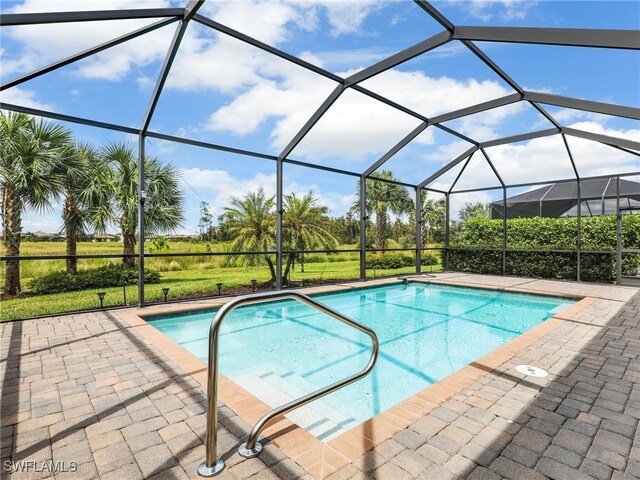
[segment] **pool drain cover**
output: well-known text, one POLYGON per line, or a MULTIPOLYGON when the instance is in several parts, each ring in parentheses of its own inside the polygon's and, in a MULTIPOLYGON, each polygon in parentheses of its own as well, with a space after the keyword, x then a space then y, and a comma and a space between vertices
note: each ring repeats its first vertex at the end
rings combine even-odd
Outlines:
POLYGON ((541 368, 529 365, 519 365, 515 367, 517 371, 526 375, 537 377, 544 377, 548 376, 548 372, 541 368))

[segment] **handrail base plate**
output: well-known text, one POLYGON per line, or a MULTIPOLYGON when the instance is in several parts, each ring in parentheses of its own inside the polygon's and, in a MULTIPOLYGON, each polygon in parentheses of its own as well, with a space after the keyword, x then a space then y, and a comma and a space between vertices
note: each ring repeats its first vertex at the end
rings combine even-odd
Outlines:
POLYGON ((212 477, 222 472, 225 467, 225 464, 223 460, 219 459, 213 464, 212 468, 207 465, 206 461, 198 465, 197 471, 199 476, 206 477, 212 477))
POLYGON ((261 443, 258 441, 253 449, 247 449, 246 443, 241 444, 238 450, 239 455, 245 458, 252 458, 257 457, 261 453, 263 448, 261 443))

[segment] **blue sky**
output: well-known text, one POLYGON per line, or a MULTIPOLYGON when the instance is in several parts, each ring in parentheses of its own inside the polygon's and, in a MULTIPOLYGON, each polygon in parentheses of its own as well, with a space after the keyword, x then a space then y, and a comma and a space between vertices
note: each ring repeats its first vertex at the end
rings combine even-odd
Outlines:
MULTIPOLYGON (((185 36, 151 124, 151 130, 259 152, 277 155, 337 84, 304 69, 192 22, 185 36)), ((216 2, 208 0, 200 13, 344 77, 443 30, 413 1, 360 1, 216 2)), ((1 95, 4 101, 138 128, 176 24, 172 25, 8 90, 1 95)), ((478 43, 491 58, 525 89, 640 107, 640 51, 487 43, 478 43)), ((459 42, 452 42, 361 83, 365 87, 428 117, 506 95, 514 91, 459 42)), ((348 89, 292 153, 291 158, 362 172, 418 124, 417 119, 348 89)), ((208 201, 217 216, 230 198, 262 185, 269 193, 276 191, 274 162, 148 139, 147 152, 181 169, 186 199, 185 233, 196 231, 199 201, 208 201)), ((437 1, 433 4, 455 24, 464 25, 639 29, 640 2, 483 1, 437 1)), ((114 22, 8 27, 0 29, 1 79, 5 81, 151 22, 147 21, 114 22)), ((487 151, 508 184, 571 177, 572 169, 559 136, 493 148, 487 151)), ((431 127, 385 165, 399 180, 417 184, 471 145, 431 127)), ((450 122, 446 125, 480 141, 551 127, 547 120, 523 102, 450 122)), ((344 213, 354 201, 355 179, 285 164, 285 190, 299 193, 312 189, 334 216, 344 213)), ((581 176, 640 170, 638 158, 599 144, 569 139, 581 176)), ((174 6, 182 4, 163 0, 111 0, 88 2, 80 0, 1 1, 1 13, 37 11, 174 6)), ((546 107, 563 125, 640 141, 639 122, 553 107, 546 107)), ((481 156, 474 157, 456 187, 462 189, 498 183, 481 156)), ((86 127, 67 125, 78 139, 99 146, 112 141, 136 141, 133 137, 86 127)), ((26 214, 24 231, 60 229, 60 210, 56 209, 43 215, 26 214)), ((489 192, 455 196, 458 205, 470 200, 489 200, 502 194, 489 192)), ((455 168, 432 186, 448 188, 458 172, 455 168)))

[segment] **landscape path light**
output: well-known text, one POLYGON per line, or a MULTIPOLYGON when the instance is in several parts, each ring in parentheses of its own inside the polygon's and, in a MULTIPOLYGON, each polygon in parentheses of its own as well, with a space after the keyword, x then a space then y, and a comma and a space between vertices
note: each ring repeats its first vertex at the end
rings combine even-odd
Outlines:
POLYGON ((103 306, 103 301, 106 294, 106 292, 97 292, 97 295, 99 299, 100 303, 100 307, 102 310, 103 306))

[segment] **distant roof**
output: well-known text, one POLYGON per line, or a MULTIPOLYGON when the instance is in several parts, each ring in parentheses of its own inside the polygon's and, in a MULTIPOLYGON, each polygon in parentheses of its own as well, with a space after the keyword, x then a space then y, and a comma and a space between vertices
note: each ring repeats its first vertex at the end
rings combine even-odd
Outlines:
MULTIPOLYGON (((578 185, 577 181, 556 183, 507 198, 507 218, 542 216, 551 217, 560 217, 571 211, 578 204, 578 185)), ((609 178, 600 179, 584 180, 580 182, 580 194, 581 204, 585 205, 590 215, 591 211, 588 200, 616 199, 617 195, 617 183, 615 179, 609 178)), ((640 206, 640 183, 626 180, 620 178, 620 198, 625 200, 622 206, 627 205, 632 206, 640 206)), ((503 201, 492 202, 492 218, 501 218, 503 201)), ((609 205, 604 213, 613 213, 609 205)))
MULTIPOLYGON (((571 182, 556 183, 507 198, 507 207, 514 203, 518 203, 536 201, 542 200, 547 201, 573 199, 577 199, 577 181, 571 182)), ((612 198, 616 197, 616 183, 615 179, 603 178, 605 179, 584 180, 580 182, 581 196, 582 199, 600 198, 612 198)), ((640 201, 640 183, 626 180, 620 178, 620 197, 637 197, 640 201)), ((501 205, 503 202, 495 202, 501 205)))

